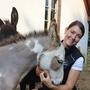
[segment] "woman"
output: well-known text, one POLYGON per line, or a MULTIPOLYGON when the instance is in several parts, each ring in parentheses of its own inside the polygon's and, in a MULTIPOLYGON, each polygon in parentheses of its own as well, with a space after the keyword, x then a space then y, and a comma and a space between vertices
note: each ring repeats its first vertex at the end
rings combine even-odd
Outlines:
MULTIPOLYGON (((75 21, 73 22, 66 28, 65 32, 65 36, 62 42, 63 42, 63 44, 65 48, 65 54, 64 69, 64 78, 61 84, 57 86, 52 83, 49 75, 47 71, 43 71, 40 73, 38 73, 38 75, 39 75, 42 82, 43 84, 44 82, 44 85, 48 87, 48 90, 50 89, 51 90, 77 90, 75 86, 76 83, 80 75, 80 73, 83 69, 84 58, 80 52, 76 47, 75 45, 78 43, 83 36, 85 31, 84 32, 84 27, 82 23, 79 21, 75 21)), ((41 72, 40 71, 39 67, 37 71, 38 71, 41 72)))

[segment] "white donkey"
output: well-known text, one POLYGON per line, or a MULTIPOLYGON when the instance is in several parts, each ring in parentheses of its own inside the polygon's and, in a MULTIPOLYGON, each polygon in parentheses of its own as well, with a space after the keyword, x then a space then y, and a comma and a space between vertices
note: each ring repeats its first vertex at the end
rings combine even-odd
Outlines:
POLYGON ((61 43, 61 46, 52 50, 48 50, 40 53, 37 57, 37 61, 39 65, 42 70, 47 70, 49 72, 52 82, 57 85, 61 83, 63 79, 64 73, 63 69, 64 71, 64 63, 65 51, 63 46, 61 43))

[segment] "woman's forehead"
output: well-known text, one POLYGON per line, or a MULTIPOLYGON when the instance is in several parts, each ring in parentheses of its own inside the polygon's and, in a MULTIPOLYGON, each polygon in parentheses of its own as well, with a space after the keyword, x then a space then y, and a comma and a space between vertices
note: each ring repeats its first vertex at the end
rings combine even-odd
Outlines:
POLYGON ((82 30, 77 26, 76 25, 72 27, 67 30, 68 31, 75 31, 77 33, 82 34, 82 30))

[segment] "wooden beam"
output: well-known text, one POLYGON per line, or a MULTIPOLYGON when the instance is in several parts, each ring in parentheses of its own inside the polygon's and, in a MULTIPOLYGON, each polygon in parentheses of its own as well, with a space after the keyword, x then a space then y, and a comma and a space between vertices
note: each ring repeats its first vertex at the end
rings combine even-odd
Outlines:
POLYGON ((59 34, 60 32, 60 24, 61 12, 61 0, 57 0, 57 28, 59 34))

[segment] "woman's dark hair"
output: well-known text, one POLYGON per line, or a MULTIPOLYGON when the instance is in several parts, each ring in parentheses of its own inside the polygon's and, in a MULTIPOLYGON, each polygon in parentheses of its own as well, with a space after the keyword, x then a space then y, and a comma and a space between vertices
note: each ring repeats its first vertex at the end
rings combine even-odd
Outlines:
POLYGON ((77 26, 81 29, 82 35, 83 36, 85 32, 85 29, 83 24, 81 24, 83 23, 77 20, 73 22, 67 27, 67 30, 72 27, 76 25, 77 26))

